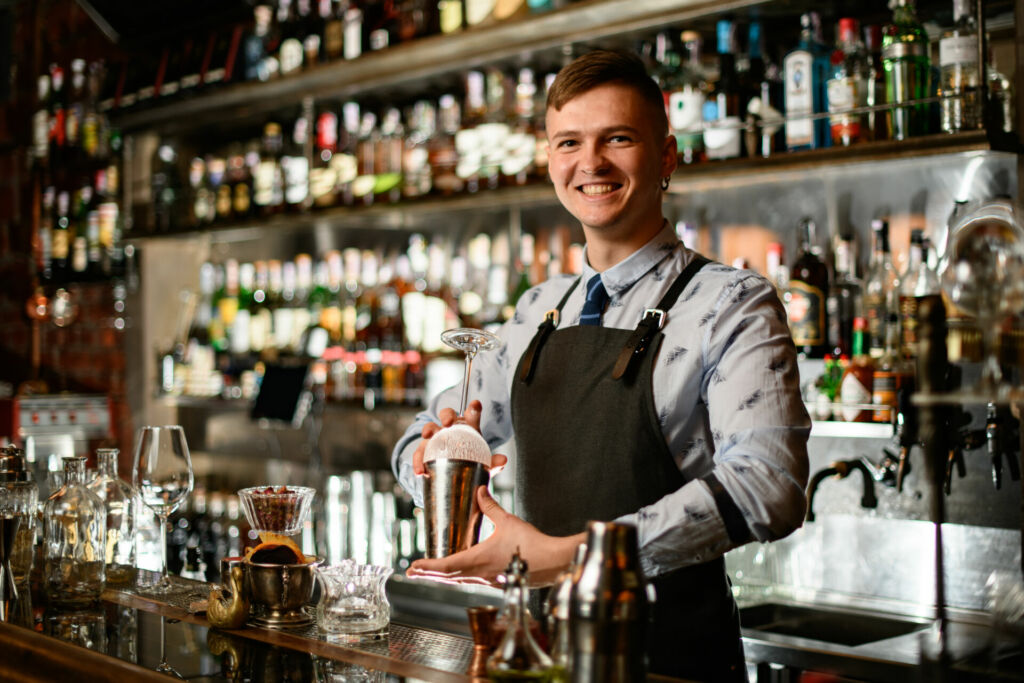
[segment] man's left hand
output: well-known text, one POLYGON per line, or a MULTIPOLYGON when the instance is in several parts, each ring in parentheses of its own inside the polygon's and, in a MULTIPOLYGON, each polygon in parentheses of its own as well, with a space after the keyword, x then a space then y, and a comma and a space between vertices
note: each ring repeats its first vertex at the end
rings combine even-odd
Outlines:
POLYGON ((430 579, 448 583, 471 583, 498 586, 497 577, 505 572, 512 556, 517 550, 528 565, 528 581, 531 586, 551 585, 561 572, 568 567, 579 544, 585 541, 585 533, 564 537, 545 535, 532 525, 504 510, 490 494, 486 486, 480 486, 477 491, 478 502, 483 513, 494 525, 494 533, 485 540, 467 550, 440 559, 423 559, 415 561, 407 571, 407 577, 430 579))

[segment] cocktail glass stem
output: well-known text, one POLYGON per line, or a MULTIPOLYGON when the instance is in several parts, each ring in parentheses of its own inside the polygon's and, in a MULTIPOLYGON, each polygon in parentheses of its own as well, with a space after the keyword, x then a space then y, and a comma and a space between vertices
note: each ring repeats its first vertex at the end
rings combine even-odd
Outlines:
POLYGON ((459 413, 460 417, 464 414, 467 407, 472 364, 474 358, 478 350, 476 346, 465 349, 465 375, 462 390, 461 400, 459 413))
POLYGON ((167 543, 167 515, 158 515, 160 522, 160 535, 161 539, 160 543, 161 553, 161 577, 157 585, 164 588, 169 586, 170 582, 168 574, 167 543))

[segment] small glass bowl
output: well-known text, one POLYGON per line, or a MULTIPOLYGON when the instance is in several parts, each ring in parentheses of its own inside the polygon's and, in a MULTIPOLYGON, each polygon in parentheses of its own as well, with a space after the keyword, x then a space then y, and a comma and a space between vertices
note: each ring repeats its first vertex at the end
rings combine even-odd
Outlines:
POLYGON ((259 486, 242 489, 238 491, 239 498, 247 519, 252 529, 258 532, 266 532, 290 536, 298 533, 309 516, 310 507, 316 492, 314 488, 299 486, 287 486, 285 492, 279 492, 280 486, 259 486))

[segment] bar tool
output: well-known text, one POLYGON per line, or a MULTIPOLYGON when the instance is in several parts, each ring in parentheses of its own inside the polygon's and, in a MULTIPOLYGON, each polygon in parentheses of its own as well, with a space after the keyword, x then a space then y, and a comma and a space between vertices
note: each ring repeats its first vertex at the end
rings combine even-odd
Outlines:
MULTIPOLYGON (((488 444, 476 430, 466 424, 458 423, 440 430, 428 442, 424 454, 424 462, 427 472, 424 487, 424 493, 427 533, 427 558, 441 558, 469 548, 477 542, 482 517, 475 496, 476 488, 488 485, 491 454, 488 444)), ((465 355, 465 375, 462 388, 460 415, 464 414, 468 401, 468 393, 473 358, 481 351, 493 349, 499 345, 498 337, 482 330, 467 328, 459 328, 445 331, 441 339, 451 347, 462 351, 465 355)))
POLYGON ((645 650, 649 611, 646 583, 639 565, 636 527, 630 524, 592 521, 588 524, 587 552, 576 574, 570 600, 570 631, 573 651, 570 680, 580 683, 607 683, 646 680, 645 650))
POLYGON ((486 678, 487 674, 486 663, 497 644, 495 625, 498 612, 498 608, 494 606, 479 606, 467 608, 467 616, 473 642, 473 655, 466 674, 473 677, 486 678))

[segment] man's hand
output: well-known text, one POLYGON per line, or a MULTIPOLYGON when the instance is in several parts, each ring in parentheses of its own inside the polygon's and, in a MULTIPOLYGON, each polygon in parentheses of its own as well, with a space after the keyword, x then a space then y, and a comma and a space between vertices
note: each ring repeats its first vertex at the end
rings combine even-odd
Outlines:
POLYGON ((513 554, 518 550, 528 565, 528 579, 531 586, 551 585, 561 572, 568 567, 579 544, 585 541, 585 533, 564 537, 547 536, 532 525, 504 510, 490 494, 486 486, 480 486, 477 491, 478 502, 482 511, 495 527, 494 533, 484 541, 464 551, 439 559, 424 559, 415 561, 406 573, 411 578, 424 578, 450 583, 469 583, 497 585, 497 577, 505 571, 513 554))
MULTIPOLYGON (((441 410, 438 416, 442 424, 430 423, 424 426, 421 433, 422 438, 413 454, 413 473, 420 476, 428 474, 423 462, 423 457, 427 443, 431 437, 441 429, 457 423, 466 424, 479 431, 479 427, 482 410, 482 406, 479 400, 473 400, 468 406, 462 417, 458 416, 453 409, 447 408, 441 410)), ((498 473, 507 462, 507 456, 500 454, 493 454, 490 470, 492 476, 498 473)))

